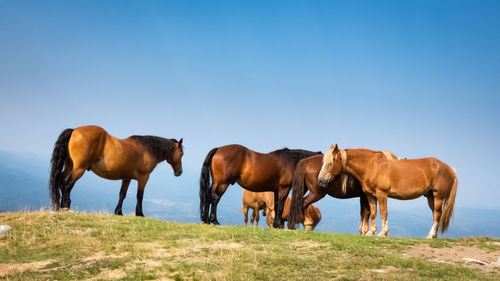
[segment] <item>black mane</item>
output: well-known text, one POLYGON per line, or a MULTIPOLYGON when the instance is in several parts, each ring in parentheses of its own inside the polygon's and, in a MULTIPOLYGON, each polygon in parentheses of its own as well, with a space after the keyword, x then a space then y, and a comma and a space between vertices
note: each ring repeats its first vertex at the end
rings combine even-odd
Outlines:
POLYGON ((141 143, 152 156, 155 157, 158 162, 169 159, 172 155, 175 149, 175 143, 178 143, 178 141, 174 139, 168 139, 160 137, 147 135, 143 136, 134 135, 129 137, 141 143))
POLYGON ((283 157, 287 157, 291 159, 296 163, 305 158, 307 158, 315 155, 322 154, 320 151, 316 152, 300 149, 289 149, 285 147, 285 148, 281 149, 271 152, 272 153, 283 157))

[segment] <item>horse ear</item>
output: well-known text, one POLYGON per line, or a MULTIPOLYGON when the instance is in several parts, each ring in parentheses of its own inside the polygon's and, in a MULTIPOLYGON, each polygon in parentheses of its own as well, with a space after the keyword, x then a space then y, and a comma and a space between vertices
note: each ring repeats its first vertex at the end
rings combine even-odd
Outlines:
POLYGON ((334 148, 334 150, 335 152, 339 150, 338 147, 337 143, 334 148))
POLYGON ((178 145, 181 145, 183 141, 183 138, 181 138, 178 143, 180 144, 178 145))
POLYGON ((330 150, 333 150, 334 148, 333 144, 331 144, 330 150))

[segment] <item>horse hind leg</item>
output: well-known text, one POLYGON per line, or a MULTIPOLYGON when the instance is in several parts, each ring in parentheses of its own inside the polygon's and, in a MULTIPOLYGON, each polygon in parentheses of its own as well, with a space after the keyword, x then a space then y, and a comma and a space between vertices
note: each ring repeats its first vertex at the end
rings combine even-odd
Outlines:
POLYGON ((256 209, 254 208, 252 210, 251 221, 251 225, 253 228, 254 224, 256 217, 256 209))
POLYGON ((77 180, 84 174, 85 170, 86 169, 78 167, 70 170, 68 170, 67 175, 65 182, 66 183, 62 189, 61 192, 62 193, 61 200, 61 208, 64 209, 70 209, 71 202, 70 198, 70 194, 73 187, 77 180))
POLYGON ((213 184, 211 195, 212 195, 212 203, 210 217, 210 223, 212 223, 218 225, 220 224, 217 219, 217 206, 220 199, 227 189, 229 185, 230 184, 213 184))
POLYGON ((359 231, 360 235, 365 235, 369 230, 369 229, 370 207, 367 199, 366 196, 361 196, 360 199, 360 224, 359 231))
POLYGON ((429 206, 433 212, 433 224, 427 236, 428 239, 435 238, 437 238, 437 234, 438 226, 441 216, 442 211, 443 199, 435 195, 437 195, 438 194, 434 194, 431 196, 427 197, 429 206))

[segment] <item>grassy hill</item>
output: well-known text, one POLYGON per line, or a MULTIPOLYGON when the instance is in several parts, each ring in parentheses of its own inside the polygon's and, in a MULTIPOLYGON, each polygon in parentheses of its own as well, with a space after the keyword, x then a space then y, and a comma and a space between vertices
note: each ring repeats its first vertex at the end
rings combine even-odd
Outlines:
POLYGON ((12 229, 0 238, 0 279, 17 280, 143 280, 374 280, 500 280, 500 265, 496 264, 500 251, 500 240, 483 237, 427 240, 423 239, 362 237, 354 235, 282 230, 246 228, 241 226, 217 226, 168 222, 148 218, 124 217, 110 215, 66 212, 58 213, 42 211, 30 212, 0 213, 0 224, 12 225, 12 229), (485 266, 466 262, 463 258, 473 258, 488 262, 485 266))

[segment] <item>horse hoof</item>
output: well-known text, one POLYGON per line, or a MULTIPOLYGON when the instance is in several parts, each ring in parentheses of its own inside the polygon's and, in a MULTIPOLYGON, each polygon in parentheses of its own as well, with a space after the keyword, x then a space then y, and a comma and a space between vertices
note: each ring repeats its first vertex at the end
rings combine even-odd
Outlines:
POLYGON ((144 214, 142 213, 138 213, 140 214, 136 213, 136 216, 143 217, 144 217, 144 214))

